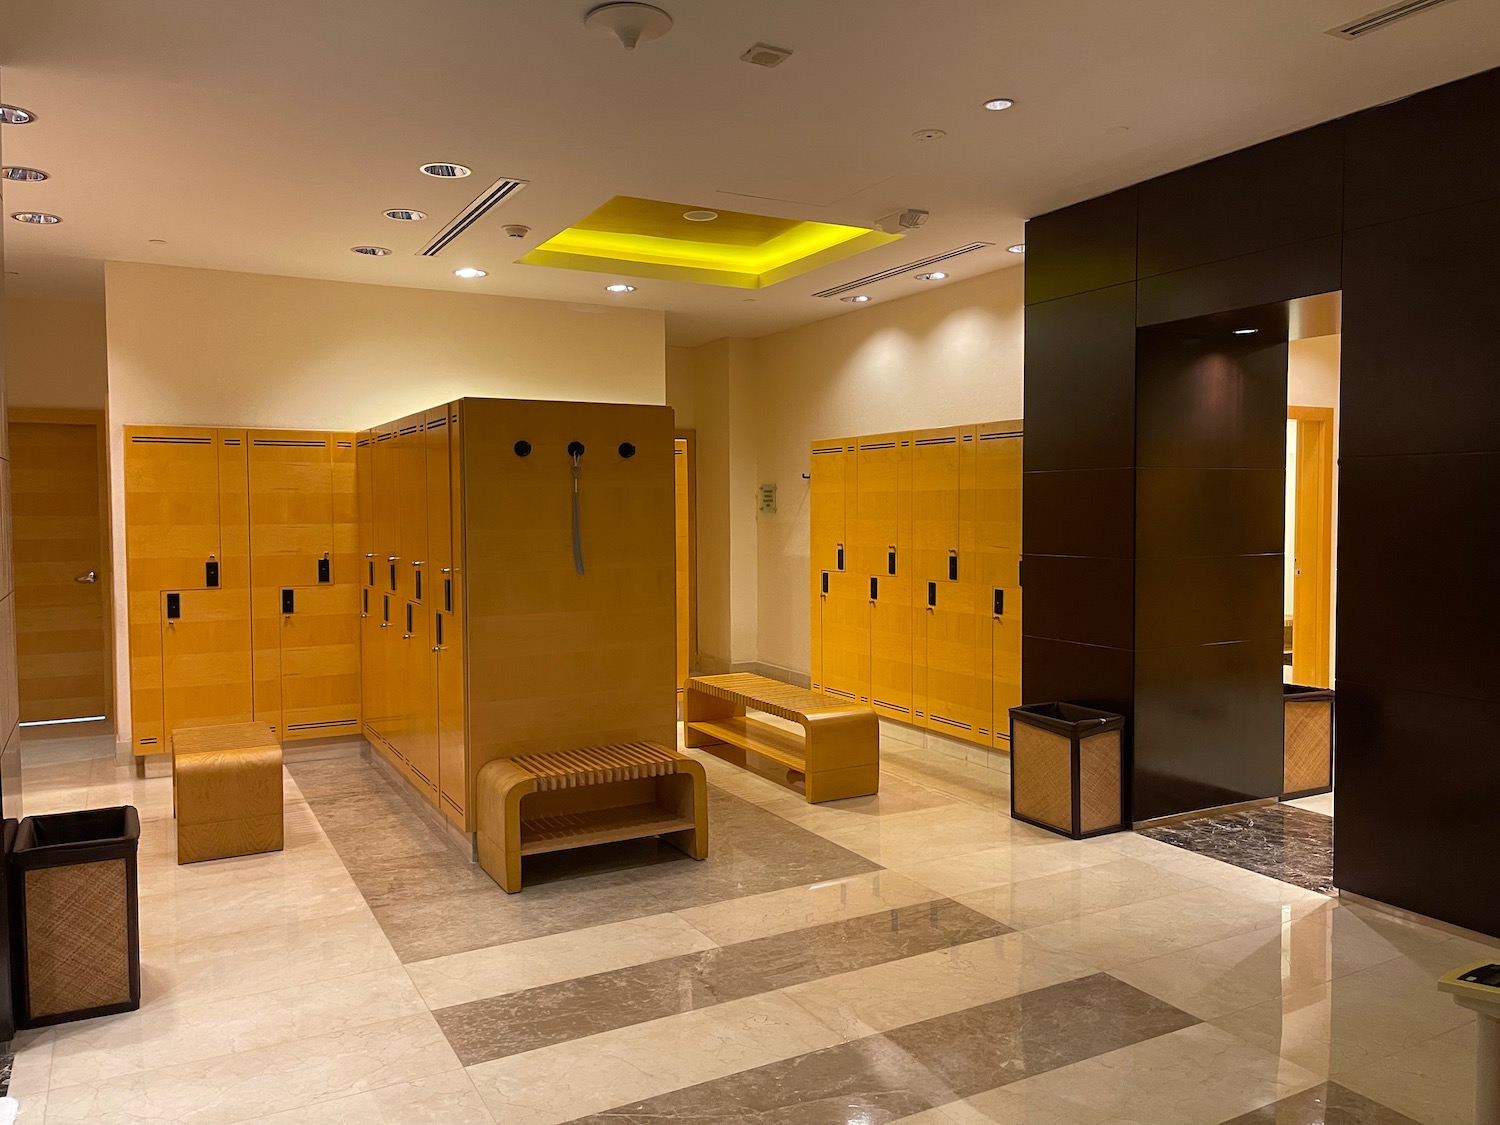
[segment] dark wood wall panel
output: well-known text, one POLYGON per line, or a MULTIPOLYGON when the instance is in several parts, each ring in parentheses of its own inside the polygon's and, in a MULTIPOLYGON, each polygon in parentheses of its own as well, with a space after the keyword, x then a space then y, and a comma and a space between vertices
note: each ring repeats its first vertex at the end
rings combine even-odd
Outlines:
POLYGON ((1029 305, 1134 281, 1136 274, 1137 189, 1131 188, 1069 207, 1030 221, 1026 227, 1028 252, 1025 276, 1025 301, 1029 305))
POLYGON ((1161 324, 1337 290, 1340 284, 1340 239, 1337 234, 1305 242, 1292 243, 1243 256, 1144 279, 1139 284, 1138 323, 1144 326, 1161 324))

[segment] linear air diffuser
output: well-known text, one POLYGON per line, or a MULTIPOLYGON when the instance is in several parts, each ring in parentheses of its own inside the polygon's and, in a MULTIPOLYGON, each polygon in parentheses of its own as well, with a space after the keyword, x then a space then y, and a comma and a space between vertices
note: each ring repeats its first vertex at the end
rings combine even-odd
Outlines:
POLYGON ((815 293, 812 296, 823 298, 837 297, 874 283, 919 270, 980 250, 991 247, 995 244, 984 242, 975 242, 932 257, 894 267, 868 276, 857 279, 843 285, 815 293))
POLYGON ((1369 14, 1327 31, 1331 35, 1350 40, 1356 39, 1398 21, 1425 12, 1451 0, 1406 0, 1408 1, 1369 14))
POLYGON ((419 253, 423 256, 436 256, 481 218, 527 185, 528 181, 502 177, 483 192, 453 218, 419 253))

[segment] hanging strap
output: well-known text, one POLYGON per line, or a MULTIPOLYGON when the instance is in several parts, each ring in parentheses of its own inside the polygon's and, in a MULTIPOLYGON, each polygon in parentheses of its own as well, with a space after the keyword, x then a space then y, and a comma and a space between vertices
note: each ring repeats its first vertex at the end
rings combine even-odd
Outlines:
POLYGON ((575 571, 580 576, 585 574, 585 569, 581 539, 580 504, 579 485, 581 472, 580 465, 580 454, 575 453, 572 458, 572 471, 573 484, 572 501, 572 534, 575 571))

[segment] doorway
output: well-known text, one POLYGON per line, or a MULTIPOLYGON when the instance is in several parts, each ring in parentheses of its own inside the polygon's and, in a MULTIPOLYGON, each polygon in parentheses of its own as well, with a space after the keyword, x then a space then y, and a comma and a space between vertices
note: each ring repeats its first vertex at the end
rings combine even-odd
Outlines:
POLYGON ((112 731, 114 712, 111 631, 112 621, 104 417, 102 412, 14 408, 9 415, 9 437, 11 453, 17 656, 21 724, 30 737, 55 734, 78 735, 112 731))

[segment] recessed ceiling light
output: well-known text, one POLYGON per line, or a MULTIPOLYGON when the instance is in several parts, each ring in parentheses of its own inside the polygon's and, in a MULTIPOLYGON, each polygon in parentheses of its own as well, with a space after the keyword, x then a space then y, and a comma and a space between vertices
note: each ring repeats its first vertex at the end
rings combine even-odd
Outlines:
POLYGON ((988 100, 983 103, 983 108, 992 111, 1002 111, 1013 107, 1015 103, 1012 99, 1004 98, 994 98, 988 100))
POLYGON ((4 166, 0 171, 0 176, 7 180, 25 182, 39 182, 49 180, 49 174, 39 169, 20 166, 4 166))
POLYGON ((940 129, 922 129, 913 133, 913 137, 918 140, 927 141, 942 139, 947 136, 946 131, 940 129))
POLYGON ((917 274, 916 279, 922 281, 939 281, 947 278, 948 274, 941 271, 932 272, 917 274))
POLYGON ((426 213, 419 210, 397 208, 385 210, 384 215, 390 219, 402 221, 418 221, 427 218, 426 213))
POLYGON ((419 169, 424 174, 439 178, 462 178, 471 175, 471 169, 459 164, 440 162, 422 164, 419 169))
POLYGON ((1026 243, 1020 243, 1007 247, 1007 251, 1013 254, 1024 254, 1026 251, 1026 243))
POLYGON ((29 211, 19 211, 11 214, 13 219, 24 223, 40 225, 54 225, 62 221, 59 216, 49 213, 29 211))
POLYGON ((872 299, 867 295, 859 294, 841 298, 845 303, 857 303, 861 304, 869 302, 872 299))
POLYGON ((1259 329, 1250 327, 1233 330, 1233 334, 1237 336, 1248 336, 1258 334, 1259 329))
POLYGON ((623 283, 614 283, 605 287, 607 292, 621 294, 634 292, 636 287, 623 283))
POLYGON ((686 220, 694 222, 708 222, 716 220, 719 217, 717 212, 710 210, 702 209, 700 210, 692 210, 685 212, 683 216, 686 220))
POLYGON ((351 251, 357 254, 374 257, 391 255, 392 251, 388 248, 379 246, 368 245, 351 247, 351 251))
POLYGON ((35 114, 30 111, 20 107, 7 104, 0 104, 0 124, 13 124, 22 125, 31 123, 36 119, 35 114))
POLYGON ((471 267, 464 267, 454 271, 454 275, 460 278, 467 279, 472 279, 481 278, 487 276, 487 271, 471 267))

